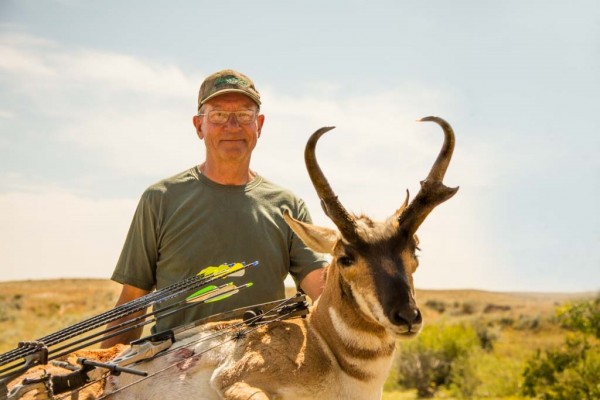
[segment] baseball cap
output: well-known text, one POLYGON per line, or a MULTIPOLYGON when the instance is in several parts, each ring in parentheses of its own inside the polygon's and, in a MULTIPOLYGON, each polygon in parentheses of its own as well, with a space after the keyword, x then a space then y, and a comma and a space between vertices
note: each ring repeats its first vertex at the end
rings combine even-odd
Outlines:
POLYGON ((242 93, 249 97, 260 106, 261 102, 259 93, 256 89, 251 79, 242 73, 230 69, 226 69, 221 71, 214 73, 206 78, 203 82, 200 88, 198 98, 198 109, 208 100, 219 95, 227 93, 242 93))

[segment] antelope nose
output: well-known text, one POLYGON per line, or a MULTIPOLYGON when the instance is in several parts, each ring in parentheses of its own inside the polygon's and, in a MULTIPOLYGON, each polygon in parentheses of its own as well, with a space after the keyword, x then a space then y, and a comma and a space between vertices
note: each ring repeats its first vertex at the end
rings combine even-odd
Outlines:
POLYGON ((390 321, 395 325, 403 325, 409 327, 422 323, 422 316, 418 308, 397 308, 392 310, 390 314, 390 321))

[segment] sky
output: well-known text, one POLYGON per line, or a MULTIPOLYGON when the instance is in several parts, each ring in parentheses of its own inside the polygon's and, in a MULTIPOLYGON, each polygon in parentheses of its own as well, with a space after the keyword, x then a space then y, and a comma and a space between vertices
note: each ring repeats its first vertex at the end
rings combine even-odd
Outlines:
POLYGON ((420 228, 420 266, 414 277, 417 289, 476 289, 502 291, 578 292, 600 290, 600 176, 600 1, 552 1, 420 1, 330 0, 184 1, 0 0, 0 281, 62 278, 110 278, 140 195, 149 185, 203 162, 205 149, 191 126, 200 84, 208 74, 229 67, 251 76, 261 94, 266 122, 251 164, 259 174, 291 190, 306 201, 316 225, 334 226, 323 214, 304 167, 303 148, 311 133, 322 126, 337 126, 319 142, 317 153, 324 171, 346 209, 383 220, 402 204, 406 189, 414 196, 438 153, 444 135, 435 124, 415 121, 432 114, 450 121, 456 133, 456 149, 444 183, 461 187, 455 197, 435 209, 420 228))

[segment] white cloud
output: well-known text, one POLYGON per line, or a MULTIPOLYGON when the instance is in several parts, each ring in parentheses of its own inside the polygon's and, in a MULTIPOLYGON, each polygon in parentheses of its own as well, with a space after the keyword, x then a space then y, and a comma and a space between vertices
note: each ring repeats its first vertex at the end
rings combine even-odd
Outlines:
POLYGON ((53 75, 53 70, 44 64, 44 57, 54 46, 52 42, 41 38, 24 34, 2 33, 0 36, 0 69, 8 73, 16 73, 31 76, 49 77, 53 75), (29 51, 36 48, 39 51, 29 51))
POLYGON ((188 91, 190 84, 190 78, 185 76, 180 69, 172 65, 164 65, 143 60, 128 55, 95 50, 66 48, 57 43, 34 36, 22 34, 1 33, 0 38, 0 68, 7 73, 15 74, 14 77, 21 80, 42 80, 51 79, 54 86, 69 91, 74 85, 83 84, 88 88, 91 96, 96 94, 93 89, 100 90, 99 95, 104 91, 118 92, 120 90, 133 91, 148 94, 159 93, 163 96, 179 96, 188 91))
POLYGON ((90 200, 59 189, 47 188, 38 189, 34 192, 15 192, 0 194, 0 251, 3 255, 1 280, 41 279, 67 277, 85 277, 106 278, 110 276, 115 265, 137 202, 128 199, 118 200, 90 200))
MULTIPOLYGON (((157 174, 174 173, 195 163, 203 151, 190 121, 194 111, 195 91, 200 81, 199 77, 187 76, 176 66, 150 62, 126 55, 83 49, 67 49, 57 44, 24 35, 0 35, 0 68, 5 74, 3 85, 19 96, 31 111, 30 118, 36 121, 38 126, 46 125, 40 141, 54 139, 77 145, 87 159, 97 160, 102 168, 108 168, 120 173, 153 176, 157 174), (42 122, 61 121, 56 128, 42 122)), ((10 109, 4 109, 3 115, 25 117, 10 109)))
POLYGON ((14 117, 14 114, 11 112, 7 110, 4 110, 0 109, 0 119, 4 119, 6 120, 10 119, 14 117))

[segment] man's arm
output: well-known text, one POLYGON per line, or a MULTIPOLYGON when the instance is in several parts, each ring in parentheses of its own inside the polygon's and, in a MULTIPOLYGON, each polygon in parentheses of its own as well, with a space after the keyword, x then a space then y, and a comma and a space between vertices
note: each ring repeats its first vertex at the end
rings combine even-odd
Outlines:
MULTIPOLYGON (((130 342, 141 337, 143 327, 139 327, 137 328, 113 337, 104 340, 101 344, 101 348, 108 348, 120 343, 128 344, 130 342)), ((120 296, 115 305, 115 307, 150 293, 150 292, 124 283, 120 296)), ((146 309, 138 312, 124 317, 107 324, 106 329, 111 327, 142 315, 146 312, 146 309)))
POLYGON ((314 270, 307 274, 301 282, 300 285, 301 289, 311 298, 314 303, 317 300, 323 290, 324 284, 324 274, 325 268, 314 270))

